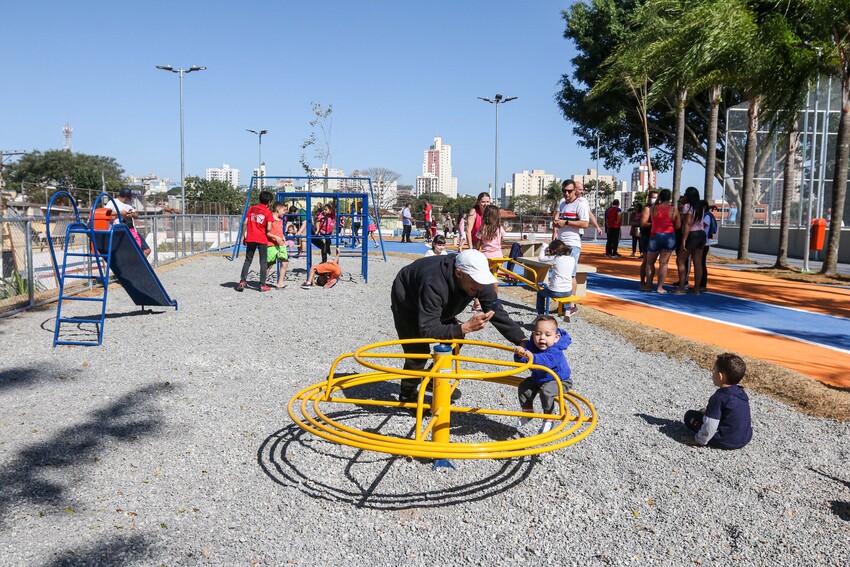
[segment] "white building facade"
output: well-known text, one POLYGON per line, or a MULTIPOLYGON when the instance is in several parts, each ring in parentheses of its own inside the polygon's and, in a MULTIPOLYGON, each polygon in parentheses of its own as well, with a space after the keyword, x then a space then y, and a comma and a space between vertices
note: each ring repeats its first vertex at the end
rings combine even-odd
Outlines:
POLYGON ((225 181, 235 188, 239 188, 240 184, 240 169, 232 168, 226 163, 220 168, 206 168, 205 180, 210 181, 225 181))
MULTIPOLYGON (((309 192, 342 192, 348 190, 348 186, 344 186, 344 181, 340 179, 312 179, 307 182, 306 189, 309 192)), ((318 168, 310 168, 309 177, 345 177, 346 175, 342 169, 332 168, 325 164, 318 168)))
POLYGON ((457 198, 457 178, 452 177, 451 152, 451 146, 444 144, 441 137, 434 137, 434 143, 424 153, 422 175, 417 177, 415 188, 418 197, 428 193, 439 192, 450 198, 457 198))
POLYGON ((503 207, 507 207, 512 197, 529 196, 540 199, 545 198, 548 186, 552 183, 558 181, 555 175, 547 173, 543 170, 522 170, 524 171, 512 174, 512 181, 504 184, 501 197, 503 207))

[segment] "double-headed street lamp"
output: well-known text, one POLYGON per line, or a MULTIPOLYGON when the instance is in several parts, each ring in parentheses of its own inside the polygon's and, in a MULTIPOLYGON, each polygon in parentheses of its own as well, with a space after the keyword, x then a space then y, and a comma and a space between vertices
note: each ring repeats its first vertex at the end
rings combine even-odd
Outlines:
MULTIPOLYGON (((258 135, 259 143, 259 156, 257 172, 258 172, 258 177, 262 177, 262 151, 261 147, 262 141, 262 136, 268 133, 268 130, 264 129, 260 130, 250 129, 245 130, 249 132, 258 135)), ((262 179, 258 179, 258 185, 261 190, 264 184, 262 179)))
MULTIPOLYGON (((183 78, 184 74, 208 69, 204 66, 193 66, 188 69, 176 69, 169 65, 162 66, 157 64, 157 69, 179 74, 180 110, 180 163, 181 185, 181 215, 185 215, 185 184, 184 161, 184 115, 183 92, 183 78)), ((185 241, 184 243, 184 256, 185 254, 185 241)))
POLYGON ((494 192, 499 192, 498 183, 498 126, 499 122, 498 118, 499 114, 499 105, 518 99, 518 97, 509 97, 505 98, 500 94, 496 94, 493 99, 482 97, 476 97, 486 102, 494 104, 496 109, 495 128, 495 161, 494 184, 494 192))

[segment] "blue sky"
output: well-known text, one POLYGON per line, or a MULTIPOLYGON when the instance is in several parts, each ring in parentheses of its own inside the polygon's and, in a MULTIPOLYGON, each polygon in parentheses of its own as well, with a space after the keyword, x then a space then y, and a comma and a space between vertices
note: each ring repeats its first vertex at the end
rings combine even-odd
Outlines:
MULTIPOLYGON (((0 116, 0 149, 44 150, 63 147, 62 128, 67 120, 73 125, 73 151, 116 157, 128 174, 179 177, 179 88, 177 75, 155 69, 155 65, 208 66, 208 70, 184 78, 186 174, 198 175, 225 162, 240 169, 245 182, 257 161, 257 138, 245 128, 266 128, 262 154, 270 175, 298 175, 301 142, 310 134, 311 101, 333 105, 332 165, 348 171, 377 166, 398 170, 402 183, 412 184, 421 171, 422 153, 438 134, 453 148, 453 165, 460 193, 473 194, 486 189, 494 174, 494 107, 475 98, 500 93, 520 98, 500 108, 500 184, 520 169, 544 169, 562 178, 595 166, 588 151, 577 146, 570 124, 563 119, 553 99, 561 73, 569 71, 573 48, 562 36, 564 25, 560 13, 570 2, 377 1, 245 2, 93 2, 20 2, 0 20, 4 83, 0 116)), ((702 170, 688 165, 684 183, 702 187, 702 170)), ((670 172, 660 175, 659 185, 671 186, 670 172)))

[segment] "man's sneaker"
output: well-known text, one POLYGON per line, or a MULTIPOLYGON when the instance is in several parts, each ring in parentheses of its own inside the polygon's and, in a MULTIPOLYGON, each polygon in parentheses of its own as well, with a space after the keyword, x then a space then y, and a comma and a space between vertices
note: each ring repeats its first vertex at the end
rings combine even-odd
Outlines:
POLYGON ((271 287, 267 285, 261 285, 259 289, 260 292, 266 292, 271 290, 271 287))
MULTIPOLYGON (((522 428, 523 427, 532 421, 533 418, 527 417, 520 417, 518 421, 518 427, 522 428)), ((520 411, 527 412, 533 412, 533 408, 527 408, 523 407, 520 411)))
POLYGON ((305 280, 305 282, 301 284, 301 288, 304 289, 309 289, 313 286, 312 285, 310 282, 306 282, 305 280))
POLYGON ((539 434, 547 433, 548 432, 553 428, 554 422, 551 420, 545 420, 541 426, 539 430, 539 434))
POLYGON ((235 288, 235 291, 239 292, 243 292, 246 287, 246 282, 242 281, 237 284, 235 288))

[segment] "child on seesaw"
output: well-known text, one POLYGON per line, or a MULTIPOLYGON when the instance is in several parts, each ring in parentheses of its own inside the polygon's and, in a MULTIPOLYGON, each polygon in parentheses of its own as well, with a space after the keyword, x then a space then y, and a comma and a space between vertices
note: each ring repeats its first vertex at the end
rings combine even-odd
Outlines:
MULTIPOLYGON (((538 315, 533 323, 533 330, 530 338, 526 340, 524 345, 515 347, 514 360, 518 362, 526 360, 528 351, 533 355, 533 363, 550 369, 560 378, 565 395, 572 385, 570 368, 565 357, 565 351, 571 343, 571 338, 566 331, 559 329, 555 317, 548 315, 538 315)), ((539 394, 544 414, 555 414, 555 399, 559 392, 557 383, 550 373, 539 369, 531 369, 531 375, 523 380, 518 388, 519 403, 523 412, 533 412, 533 400, 539 394)), ((553 420, 546 419, 540 428, 539 433, 547 433, 553 426, 553 420)), ((518 427, 523 427, 532 420, 528 417, 520 417, 518 427)))

